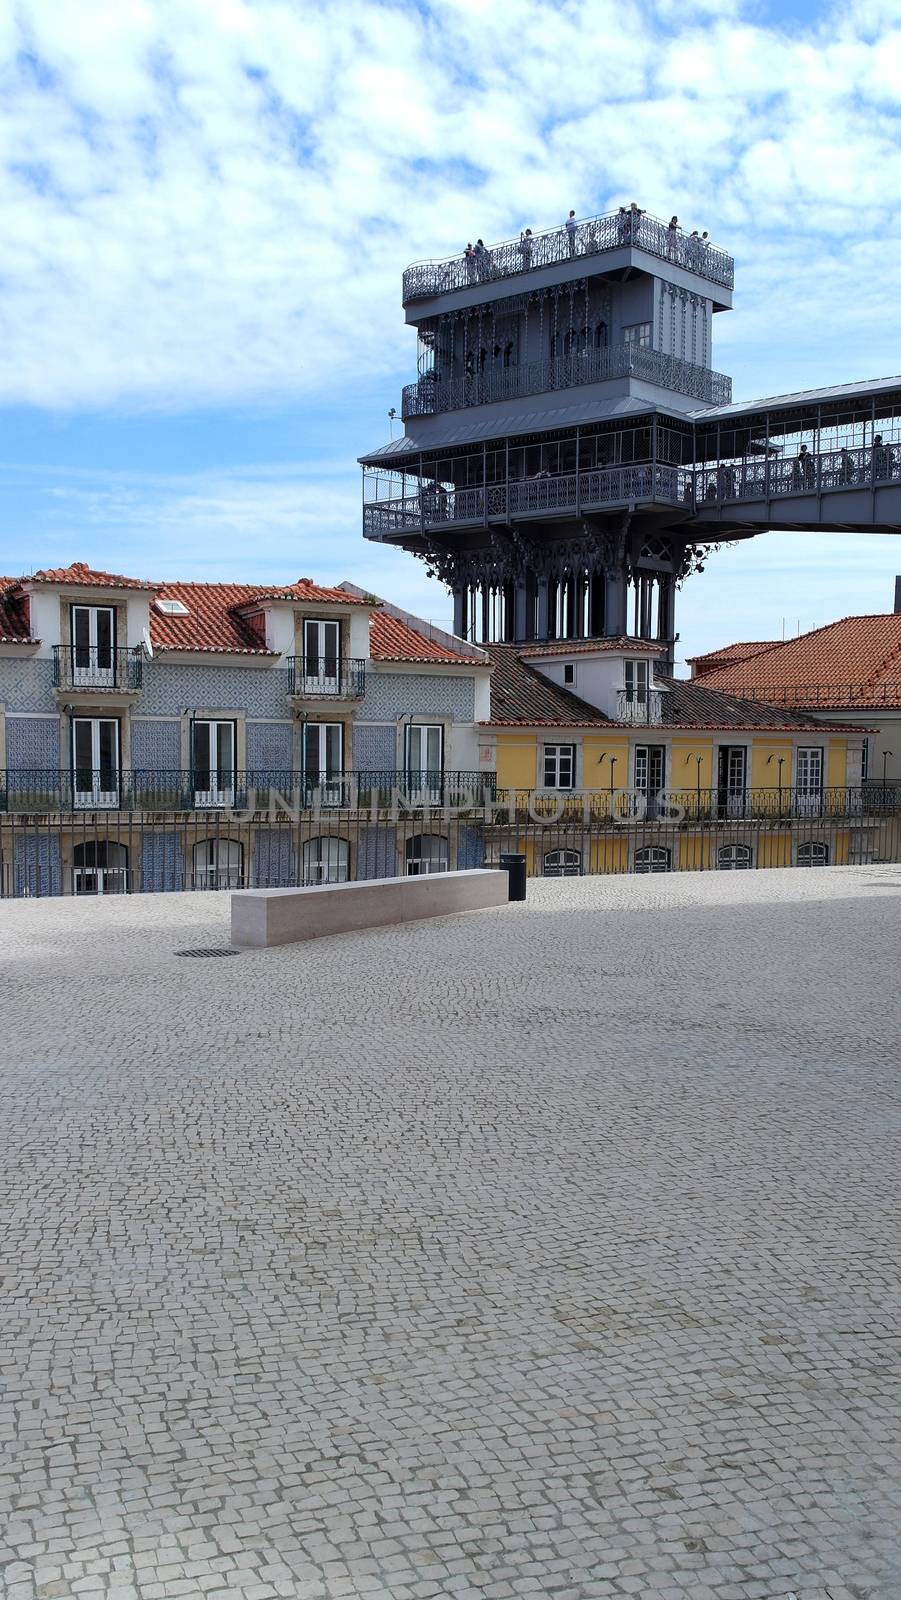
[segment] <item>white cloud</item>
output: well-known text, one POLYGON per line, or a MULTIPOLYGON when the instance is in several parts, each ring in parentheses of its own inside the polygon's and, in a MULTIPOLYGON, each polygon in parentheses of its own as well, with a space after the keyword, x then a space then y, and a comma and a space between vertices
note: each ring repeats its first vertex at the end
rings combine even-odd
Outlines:
POLYGON ((721 234, 739 255, 739 310, 728 344, 740 378, 756 373, 763 318, 775 345, 772 389, 789 386, 782 334, 791 318, 829 319, 862 362, 881 347, 877 310, 897 298, 899 277, 895 216, 901 196, 901 159, 896 140, 901 31, 895 8, 859 0, 800 30, 776 31, 735 0, 625 7, 610 0, 573 0, 550 11, 544 0, 452 1, 431 7, 350 0, 325 8, 300 0, 101 0, 86 7, 22 0, 0 25, 7 61, 0 79, 0 330, 3 340, 0 399, 64 408, 110 405, 166 408, 319 392, 411 364, 412 344, 399 312, 399 273, 406 261, 457 249, 471 233, 506 237, 524 222, 551 224, 573 205, 581 214, 636 195, 655 212, 677 210, 721 234), (846 251, 867 257, 853 294, 839 293, 846 251), (811 242, 822 265, 811 280, 811 242))

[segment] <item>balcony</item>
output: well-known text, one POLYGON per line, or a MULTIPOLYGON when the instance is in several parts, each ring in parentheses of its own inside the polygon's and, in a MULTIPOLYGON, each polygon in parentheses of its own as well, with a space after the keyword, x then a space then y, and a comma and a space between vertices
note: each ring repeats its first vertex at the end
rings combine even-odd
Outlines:
POLYGON ((396 806, 406 811, 435 806, 480 805, 496 791, 493 772, 388 770, 310 774, 286 769, 213 770, 209 769, 136 769, 127 771, 108 766, 96 769, 80 768, 73 771, 26 769, 0 770, 0 812, 12 816, 83 812, 214 813, 230 810, 267 813, 273 805, 278 812, 323 808, 368 811, 396 806))
POLYGON ((665 222, 644 214, 634 224, 630 215, 611 214, 579 222, 572 236, 564 226, 533 234, 524 252, 519 239, 506 241, 489 249, 481 261, 458 255, 444 260, 416 263, 403 273, 403 303, 470 287, 474 284, 523 277, 540 268, 574 259, 591 257, 626 248, 636 248, 730 290, 734 287, 734 259, 722 249, 680 233, 672 240, 665 222))
POLYGON ((140 690, 142 683, 143 657, 141 649, 112 648, 106 645, 70 645, 53 646, 53 688, 62 692, 107 691, 115 694, 134 695, 140 690))
POLYGON ((664 721, 668 704, 667 694, 663 691, 650 691, 643 695, 637 695, 626 690, 618 692, 616 721, 630 725, 657 726, 664 721))
POLYGON ((703 405, 728 404, 733 396, 730 377, 655 350, 631 344, 576 353, 543 361, 487 370, 480 373, 442 381, 424 377, 402 390, 402 415, 404 419, 562 390, 572 387, 630 377, 694 398, 703 405))
POLYGON ((289 681, 288 696, 298 700, 313 700, 360 699, 365 695, 366 659, 344 659, 303 655, 288 657, 289 681))

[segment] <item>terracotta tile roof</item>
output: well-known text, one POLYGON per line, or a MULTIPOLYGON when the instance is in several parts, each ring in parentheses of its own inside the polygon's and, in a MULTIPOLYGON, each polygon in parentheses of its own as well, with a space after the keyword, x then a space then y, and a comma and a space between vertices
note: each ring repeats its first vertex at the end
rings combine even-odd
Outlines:
POLYGON ((370 650, 373 659, 394 662, 462 664, 485 664, 481 658, 452 651, 443 645, 431 640, 408 624, 386 612, 375 611, 370 620, 370 650))
POLYGON ((793 711, 782 705, 772 705, 750 698, 742 698, 710 688, 706 679, 678 680, 657 677, 657 681, 665 692, 664 727, 673 728, 689 728, 730 731, 734 729, 793 732, 816 729, 822 735, 824 725, 799 710, 793 711))
POLYGON ((151 591, 158 589, 158 584, 90 568, 83 562, 75 562, 64 568, 48 569, 40 570, 19 581, 55 585, 76 585, 80 587, 96 587, 151 591))
POLYGON ((717 650, 686 659, 688 665, 695 667, 696 676, 700 677, 719 665, 734 664, 751 658, 772 648, 782 641, 751 641, 730 644, 717 650))
POLYGON ((375 603, 362 597, 357 597, 339 588, 321 586, 308 578, 300 578, 296 582, 275 588, 260 586, 255 586, 255 600, 265 600, 308 601, 332 604, 349 605, 371 605, 375 603))
POLYGON ((28 597, 20 593, 20 579, 0 577, 0 642, 20 644, 38 642, 32 639, 30 630, 28 597))
POLYGON ((723 665, 703 674, 705 685, 785 705, 838 709, 869 709, 888 705, 901 706, 901 614, 851 616, 790 640, 776 644, 750 658, 723 665))
POLYGON ((631 636, 597 638, 593 640, 555 641, 542 644, 533 644, 519 648, 520 658, 543 657, 558 655, 568 656, 580 653, 596 653, 600 651, 621 652, 625 650, 659 655, 665 652, 665 645, 631 636))
POLYGON ((262 592, 259 585, 233 584, 173 583, 161 587, 156 599, 179 600, 187 609, 188 615, 161 614, 152 603, 150 614, 151 639, 156 649, 264 655, 272 655, 254 622, 238 614, 236 608, 245 607, 259 599, 262 592))
POLYGON ((494 667, 491 683, 491 715, 487 725, 560 727, 609 726, 611 722, 601 712, 566 689, 555 684, 521 658, 525 652, 516 645, 485 644, 481 647, 487 652, 494 667))

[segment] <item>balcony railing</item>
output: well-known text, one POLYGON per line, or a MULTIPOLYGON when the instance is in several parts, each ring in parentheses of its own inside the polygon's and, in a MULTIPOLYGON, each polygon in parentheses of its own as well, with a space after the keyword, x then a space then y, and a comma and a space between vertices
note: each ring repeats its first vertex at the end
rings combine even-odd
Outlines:
POLYGON ((321 807, 368 810, 399 804, 401 808, 416 809, 433 805, 463 805, 494 793, 495 779, 493 772, 463 771, 376 770, 353 773, 306 773, 285 769, 214 770, 207 768, 118 770, 109 767, 69 771, 26 769, 0 770, 0 812, 37 814, 95 811, 199 812, 288 810, 321 807))
POLYGON ((687 395, 706 405, 731 403, 732 385, 729 377, 657 350, 626 344, 513 366, 492 369, 459 378, 436 380, 425 377, 403 389, 402 414, 404 418, 443 412, 631 376, 673 392, 687 395))
POLYGON ((574 230, 559 227, 533 234, 525 245, 519 240, 509 240, 488 249, 483 257, 470 258, 460 255, 443 260, 418 263, 407 268, 403 275, 403 302, 468 287, 523 275, 546 266, 576 258, 589 257, 625 247, 637 248, 731 290, 734 284, 734 259, 724 251, 706 242, 679 233, 672 237, 665 222, 645 214, 634 220, 630 214, 613 213, 580 222, 574 230))
POLYGON ((107 646, 58 645, 53 647, 53 686, 63 690, 102 689, 134 692, 140 689, 142 682, 143 655, 141 649, 112 648, 107 646))
POLYGON ((315 698, 360 698, 365 694, 366 660, 302 655, 288 657, 289 681, 289 694, 296 697, 315 698))
POLYGON ((660 725, 664 719, 668 704, 668 698, 665 691, 650 691, 643 695, 623 690, 618 693, 617 704, 617 721, 624 723, 646 725, 660 725))
POLYGON ((589 511, 636 502, 671 504, 700 513, 734 503, 838 493, 856 488, 875 490, 892 482, 901 486, 901 441, 891 446, 810 453, 794 459, 748 459, 713 468, 644 463, 556 475, 541 472, 534 478, 460 489, 432 483, 419 493, 367 502, 364 506, 364 534, 377 539, 436 525, 504 520, 517 516, 589 511))
MULTIPOLYGON (((858 707, 865 710, 884 705, 894 707, 901 707, 901 678, 876 684, 848 683, 818 683, 741 687, 741 698, 773 704, 797 707, 803 709, 820 706, 834 709, 858 707)), ((703 685, 705 675, 701 673, 695 681, 703 685)))

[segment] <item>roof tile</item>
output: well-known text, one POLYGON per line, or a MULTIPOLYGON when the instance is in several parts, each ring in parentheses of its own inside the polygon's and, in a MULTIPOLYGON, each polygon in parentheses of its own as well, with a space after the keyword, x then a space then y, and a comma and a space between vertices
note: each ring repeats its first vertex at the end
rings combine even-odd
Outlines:
POLYGON ((703 673, 703 682, 708 687, 801 707, 867 709, 885 705, 901 705, 901 615, 889 614, 847 617, 744 658, 737 656, 731 661, 703 673))
POLYGON ((447 647, 431 640, 405 622, 385 612, 374 611, 370 620, 370 648, 373 659, 398 662, 405 661, 420 663, 473 664, 485 665, 481 658, 451 651, 447 647))

